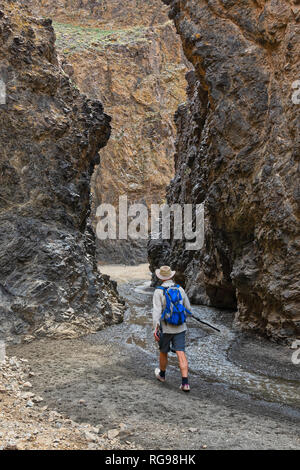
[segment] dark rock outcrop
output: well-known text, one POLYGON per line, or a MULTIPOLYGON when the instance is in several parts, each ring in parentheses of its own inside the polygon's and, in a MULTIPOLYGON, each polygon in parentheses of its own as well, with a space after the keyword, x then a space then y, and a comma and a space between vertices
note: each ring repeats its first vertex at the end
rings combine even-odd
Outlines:
MULTIPOLYGON (((196 70, 188 74, 188 103, 179 107, 176 117, 178 133, 175 158, 176 174, 168 190, 168 203, 205 203, 205 243, 201 252, 185 251, 183 243, 171 240, 169 261, 178 272, 194 301, 220 307, 238 308, 237 319, 242 324, 278 339, 296 336, 300 334, 299 291, 299 194, 298 177, 300 146, 300 106, 292 101, 293 82, 299 78, 300 6, 297 1, 217 1, 169 0, 170 14, 182 39, 185 54, 196 70)), ((159 259, 157 247, 154 255, 159 259)))
POLYGON ((86 99, 75 87, 59 66, 54 46, 55 36, 50 20, 35 19, 16 2, 0 2, 0 74, 6 90, 5 103, 0 106, 0 332, 7 337, 17 334, 36 336, 48 335, 69 337, 100 329, 106 324, 121 321, 123 306, 119 300, 115 285, 107 277, 98 275, 94 256, 94 236, 89 224, 90 198, 90 179, 95 165, 98 161, 98 150, 106 144, 110 134, 110 118, 104 112, 100 102, 86 99))

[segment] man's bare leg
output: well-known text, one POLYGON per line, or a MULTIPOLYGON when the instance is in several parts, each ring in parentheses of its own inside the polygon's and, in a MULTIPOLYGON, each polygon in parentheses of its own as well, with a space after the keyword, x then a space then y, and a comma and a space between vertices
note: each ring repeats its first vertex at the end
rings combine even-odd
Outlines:
POLYGON ((162 371, 166 371, 167 366, 168 362, 168 353, 166 353, 160 352, 160 370, 162 371))
POLYGON ((155 369, 155 375, 158 380, 162 382, 165 382, 165 374, 168 362, 168 354, 166 353, 160 352, 160 356, 159 365, 160 367, 155 369))
POLYGON ((183 351, 176 351, 177 357, 178 357, 179 365, 182 377, 188 378, 188 363, 185 352, 183 351))
POLYGON ((190 392, 190 387, 188 381, 188 362, 184 351, 176 351, 176 352, 178 359, 181 373, 182 377, 182 383, 180 387, 182 391, 186 392, 190 392))

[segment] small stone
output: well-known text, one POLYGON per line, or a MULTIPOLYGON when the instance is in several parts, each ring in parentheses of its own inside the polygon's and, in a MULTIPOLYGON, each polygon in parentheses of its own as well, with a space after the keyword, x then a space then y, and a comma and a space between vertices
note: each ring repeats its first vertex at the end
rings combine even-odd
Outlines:
POLYGON ((32 384, 28 381, 29 382, 25 382, 23 385, 23 388, 32 388, 32 384))
POLYGON ((97 427, 92 427, 91 430, 93 433, 98 434, 99 434, 100 429, 97 427))
POLYGON ((34 405, 34 403, 30 400, 28 400, 26 404, 26 407, 33 407, 34 405))
POLYGON ((38 403, 39 403, 43 401, 43 398, 39 396, 35 396, 33 399, 33 402, 38 403))
POLYGON ((107 432, 108 439, 113 439, 119 435, 120 431, 116 429, 112 429, 107 432))
POLYGON ((97 436, 92 433, 88 432, 89 431, 84 431, 84 435, 87 441, 90 442, 96 442, 97 440, 97 436))
POLYGON ((194 428, 192 427, 188 429, 190 433, 191 432, 194 433, 198 431, 198 428, 194 428))

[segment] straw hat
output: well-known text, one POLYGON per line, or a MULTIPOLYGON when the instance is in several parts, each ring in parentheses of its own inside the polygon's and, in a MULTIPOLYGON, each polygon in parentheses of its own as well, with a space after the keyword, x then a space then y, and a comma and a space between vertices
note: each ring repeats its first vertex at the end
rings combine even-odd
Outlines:
POLYGON ((162 280, 167 280, 171 278, 175 275, 176 271, 172 271, 170 267, 168 266, 161 266, 160 268, 155 270, 155 273, 158 278, 162 280))

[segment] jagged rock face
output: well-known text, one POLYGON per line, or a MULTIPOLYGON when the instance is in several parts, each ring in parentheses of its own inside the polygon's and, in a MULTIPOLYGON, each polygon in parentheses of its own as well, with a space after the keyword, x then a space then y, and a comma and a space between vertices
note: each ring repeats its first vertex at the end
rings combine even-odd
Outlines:
MULTIPOLYGON (((299 106, 292 101, 292 83, 299 78, 299 55, 300 7, 298 1, 211 1, 165 1, 170 7, 170 14, 181 37, 186 56, 193 63, 195 70, 188 75, 188 103, 179 108, 176 118, 178 133, 175 159, 176 175, 168 190, 168 202, 205 203, 205 244, 200 252, 185 252, 183 244, 172 240, 168 260, 178 271, 194 301, 222 307, 238 307, 237 319, 243 324, 277 338, 284 338, 297 335, 300 331, 299 298, 299 188, 297 184, 300 145, 299 132, 299 106)), ((151 247, 158 260, 158 247, 151 247)))
POLYGON ((100 101, 88 100, 82 96, 59 66, 54 46, 55 36, 50 20, 34 19, 17 2, 0 2, 0 73, 6 89, 6 103, 0 106, 0 312, 0 334, 8 337, 16 334, 60 336, 70 337, 99 329, 105 325, 122 320, 122 308, 114 284, 97 273, 94 255, 94 240, 88 219, 90 207, 90 179, 94 166, 98 161, 98 150, 106 144, 110 134, 110 118, 103 111, 100 101))

